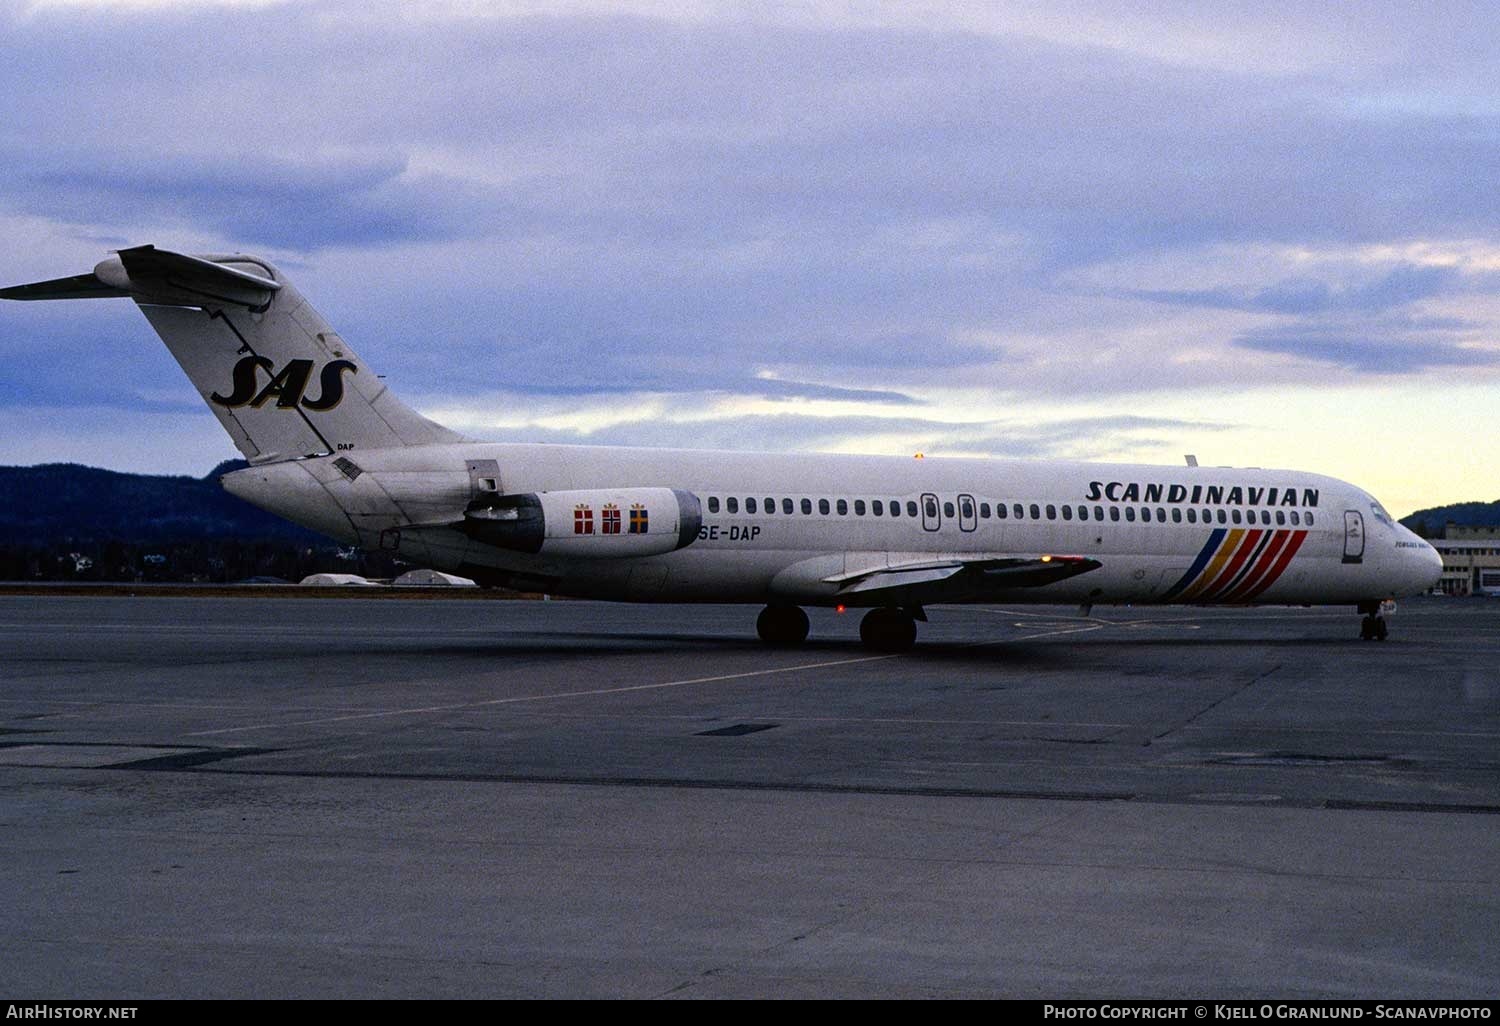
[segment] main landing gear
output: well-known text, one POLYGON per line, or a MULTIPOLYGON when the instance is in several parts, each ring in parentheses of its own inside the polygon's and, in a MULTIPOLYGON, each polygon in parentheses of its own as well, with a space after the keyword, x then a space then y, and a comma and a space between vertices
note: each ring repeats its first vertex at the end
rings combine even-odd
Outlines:
MULTIPOLYGON (((863 618, 860 625, 860 638, 865 647, 879 652, 894 653, 907 651, 913 646, 916 636, 916 620, 926 618, 919 606, 910 610, 892 607, 872 609, 863 618)), ((786 604, 771 604, 759 614, 756 625, 759 638, 768 645, 790 647, 802 644, 809 634, 809 621, 805 612, 798 606, 786 604)))
POLYGON ((1358 605, 1357 611, 1364 615, 1361 622, 1360 633, 1361 640, 1368 641, 1372 640, 1381 641, 1387 640, 1388 632, 1387 625, 1381 613, 1381 604, 1377 602, 1365 602, 1358 605))
POLYGON ((891 607, 873 609, 863 617, 860 626, 860 639, 866 647, 880 652, 895 653, 907 651, 914 645, 916 634, 915 618, 907 610, 891 607))
POLYGON ((782 646, 796 646, 804 642, 809 632, 809 621, 805 612, 797 605, 772 605, 766 606, 757 619, 757 632, 762 641, 769 645, 782 646))

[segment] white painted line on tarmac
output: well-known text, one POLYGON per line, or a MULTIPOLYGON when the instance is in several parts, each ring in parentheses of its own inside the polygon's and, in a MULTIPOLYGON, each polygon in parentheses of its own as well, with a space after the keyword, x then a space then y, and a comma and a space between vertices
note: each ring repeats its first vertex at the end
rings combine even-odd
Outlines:
MULTIPOLYGON (((586 697, 593 697, 698 685, 889 660, 902 657, 896 653, 767 668, 737 673, 616 687, 491 699, 482 701, 348 714, 287 722, 271 722, 187 733, 185 737, 206 737, 269 729, 320 725, 365 720, 466 710, 511 704, 586 697)), ((980 642, 960 647, 980 647, 1101 629, 1106 623, 1045 632, 1017 637, 980 642)))

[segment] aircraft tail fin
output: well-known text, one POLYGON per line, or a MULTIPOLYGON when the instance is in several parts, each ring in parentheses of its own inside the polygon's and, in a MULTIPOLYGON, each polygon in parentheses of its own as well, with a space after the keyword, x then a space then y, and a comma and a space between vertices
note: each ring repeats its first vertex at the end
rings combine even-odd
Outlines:
POLYGON ((147 245, 121 250, 95 267, 94 273, 1 289, 0 299, 29 300, 129 297, 139 306, 240 451, 252 464, 352 449, 414 445, 460 440, 464 437, 425 418, 398 400, 272 264, 255 257, 240 255, 188 256, 147 245))

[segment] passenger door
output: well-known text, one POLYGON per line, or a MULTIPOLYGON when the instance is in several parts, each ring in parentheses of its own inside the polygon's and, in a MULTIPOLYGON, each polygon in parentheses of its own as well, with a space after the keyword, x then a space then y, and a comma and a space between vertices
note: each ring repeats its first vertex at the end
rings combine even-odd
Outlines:
POLYGON ((1350 509, 1344 513, 1345 525, 1345 537, 1343 557, 1343 564, 1356 564, 1361 563, 1365 545, 1364 525, 1361 513, 1350 509))

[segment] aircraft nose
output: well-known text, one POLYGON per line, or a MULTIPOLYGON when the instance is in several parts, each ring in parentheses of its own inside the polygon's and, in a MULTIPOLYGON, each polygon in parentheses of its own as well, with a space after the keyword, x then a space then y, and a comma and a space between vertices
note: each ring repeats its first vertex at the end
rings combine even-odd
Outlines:
POLYGON ((1427 544, 1424 552, 1418 553, 1422 563, 1421 580, 1425 581, 1422 590, 1427 591, 1438 586, 1440 581, 1443 568, 1442 557, 1431 544, 1427 544))
POLYGON ((1429 591, 1438 585, 1443 570, 1442 557, 1433 546, 1424 542, 1420 548, 1408 548, 1404 550, 1403 567, 1407 594, 1421 594, 1429 591))

